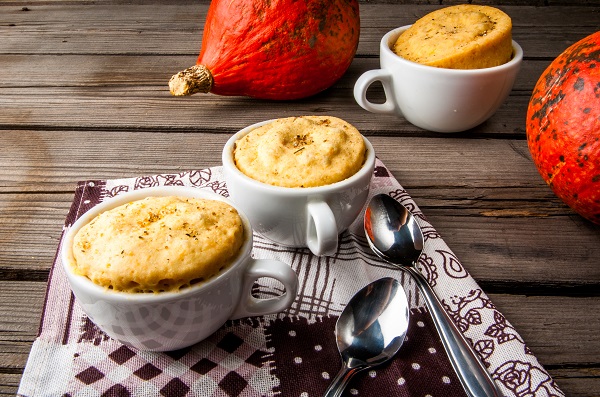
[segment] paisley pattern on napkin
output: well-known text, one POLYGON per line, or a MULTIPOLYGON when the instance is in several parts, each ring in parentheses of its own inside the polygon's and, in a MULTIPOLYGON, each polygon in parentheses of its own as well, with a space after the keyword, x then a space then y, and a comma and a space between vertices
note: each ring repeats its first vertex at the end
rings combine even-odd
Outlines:
MULTIPOLYGON (((84 315, 70 291, 58 256, 51 271, 39 337, 35 340, 19 388, 19 396, 292 396, 309 397, 322 395, 341 366, 334 335, 335 322, 345 305, 356 292, 371 281, 384 277, 395 277, 402 283, 412 308, 407 339, 392 362, 358 374, 352 381, 343 396, 460 396, 465 394, 449 362, 423 301, 411 279, 403 272, 384 263, 371 252, 365 239, 361 215, 341 237, 338 251, 332 257, 315 257, 306 249, 291 249, 278 246, 255 234, 253 257, 277 259, 289 264, 297 273, 300 281, 299 294, 291 308, 280 314, 229 321, 208 339, 188 348, 166 353, 142 352, 125 346, 109 338, 84 315)), ((527 347, 521 337, 480 288, 411 198, 378 159, 369 195, 387 193, 408 207, 417 217, 425 238, 425 248, 418 265, 459 328, 471 343, 506 396, 564 396, 527 347)), ((66 229, 83 213, 103 200, 130 190, 163 185, 194 186, 228 196, 220 166, 203 170, 116 180, 80 182, 71 209, 65 223, 66 229)), ((261 297, 281 293, 277 284, 261 279, 254 292, 261 297)))

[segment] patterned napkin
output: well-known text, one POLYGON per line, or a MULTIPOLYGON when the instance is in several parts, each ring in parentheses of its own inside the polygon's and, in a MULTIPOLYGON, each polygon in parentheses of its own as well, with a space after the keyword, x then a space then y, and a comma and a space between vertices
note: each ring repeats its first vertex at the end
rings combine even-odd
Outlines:
MULTIPOLYGON (((358 374, 344 391, 344 396, 464 396, 464 392, 449 362, 423 301, 411 279, 402 271, 385 264, 371 252, 365 239, 361 215, 341 237, 338 253, 331 257, 315 257, 306 249, 289 249, 275 245, 256 235, 253 256, 259 258, 274 258, 290 264, 300 278, 299 294, 291 308, 280 314, 229 321, 209 338, 191 347, 166 353, 137 351, 110 339, 85 316, 70 291, 58 256, 50 275, 39 335, 33 345, 18 392, 22 396, 281 396, 307 397, 321 396, 341 366, 334 335, 335 323, 345 305, 355 293, 370 282, 383 277, 396 277, 404 287, 411 306, 410 325, 405 343, 392 362, 358 374)), ((452 317, 479 354, 506 396, 564 396, 519 335, 479 287, 409 196, 378 159, 370 194, 387 193, 404 204, 417 216, 425 237, 425 247, 419 266, 452 317)), ((66 229, 83 213, 106 198, 131 190, 160 185, 188 185, 228 196, 220 166, 203 170, 137 178, 79 183, 71 210, 64 225, 66 229)), ((261 279, 255 290, 257 295, 279 293, 277 286, 261 279)))

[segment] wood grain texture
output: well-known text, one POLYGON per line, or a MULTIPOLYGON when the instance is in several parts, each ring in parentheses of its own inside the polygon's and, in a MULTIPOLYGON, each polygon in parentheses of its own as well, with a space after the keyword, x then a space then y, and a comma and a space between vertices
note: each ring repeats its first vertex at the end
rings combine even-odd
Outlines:
MULTIPOLYGON (((502 9, 513 18, 513 38, 524 48, 524 63, 508 100, 489 121, 465 133, 447 135, 420 130, 399 117, 368 114, 353 100, 353 84, 364 71, 377 68, 380 37, 392 28, 409 24, 434 9, 465 1, 391 0, 360 1, 361 35, 357 54, 347 73, 331 88, 311 98, 287 102, 261 101, 248 98, 199 95, 188 98, 172 98, 166 84, 171 75, 195 62, 200 47, 202 31, 209 0, 80 1, 48 0, 31 3, 8 1, 0 3, 0 269, 0 396, 14 395, 40 322, 46 282, 77 181, 170 173, 219 165, 222 145, 236 130, 265 119, 306 114, 329 114, 341 117, 358 127, 372 142, 379 157, 414 199, 457 256, 519 333, 568 396, 600 396, 600 364, 597 355, 600 345, 600 227, 582 219, 555 197, 533 167, 525 139, 525 117, 531 90, 545 67, 568 45, 600 29, 600 2, 587 0, 479 1, 502 9)), ((369 92, 369 99, 382 102, 385 94, 376 85, 369 92)))
MULTIPOLYGON (((222 97, 211 94, 198 94, 192 97, 174 98, 169 93, 167 83, 170 73, 165 64, 174 63, 173 58, 128 56, 109 57, 106 61, 93 57, 83 59, 73 56, 36 56, 42 68, 51 72, 28 77, 27 67, 31 60, 26 56, 8 56, 0 58, 0 81, 16 81, 9 86, 1 87, 0 106, 3 110, 0 114, 0 128, 7 129, 11 126, 49 130, 60 128, 87 129, 115 129, 157 131, 231 133, 249 124, 271 118, 303 114, 342 114, 366 135, 401 135, 440 136, 413 126, 405 120, 391 115, 377 115, 378 123, 372 123, 374 115, 365 111, 356 104, 352 92, 356 79, 367 70, 378 68, 378 59, 356 59, 347 72, 335 85, 321 94, 302 100, 278 102, 239 97, 222 97), (152 66, 143 84, 138 82, 138 70, 147 66, 147 61, 152 66), (222 112, 235 116, 224 125, 222 112), (83 71, 79 66, 86 62, 90 65, 83 71), (4 62, 9 65, 2 68, 4 62)), ((491 119, 461 136, 480 134, 490 136, 503 135, 524 137, 526 108, 531 91, 541 73, 548 64, 543 61, 534 61, 524 66, 507 101, 491 119)), ((375 85, 369 92, 369 100, 380 103, 384 99, 382 87, 375 85)), ((7 133, 1 139, 10 139, 7 133)))
MULTIPOLYGON (((103 2, 98 4, 62 2, 27 5, 28 11, 23 11, 23 6, 1 3, 0 35, 4 38, 0 44, 0 52, 16 54, 130 54, 156 54, 187 55, 193 65, 200 47, 202 30, 208 7, 206 2, 187 3, 171 2, 141 11, 140 5, 133 3, 103 2)), ((598 5, 591 2, 589 7, 558 6, 548 7, 513 5, 499 5, 513 20, 513 36, 523 47, 527 56, 540 57, 556 56, 562 43, 569 44, 595 31, 598 27, 598 5)), ((364 2, 360 4, 361 22, 361 36, 358 51, 359 56, 377 56, 379 42, 382 35, 395 27, 411 24, 417 19, 442 6, 427 4, 393 4, 364 2)))

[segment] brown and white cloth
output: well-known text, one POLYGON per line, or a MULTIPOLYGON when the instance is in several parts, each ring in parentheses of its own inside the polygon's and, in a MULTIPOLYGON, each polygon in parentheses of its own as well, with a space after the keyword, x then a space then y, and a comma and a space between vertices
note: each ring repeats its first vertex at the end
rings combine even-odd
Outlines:
MULTIPOLYGON (((334 334, 335 323, 344 306, 356 292, 370 282, 383 277, 395 277, 403 284, 411 306, 410 325, 405 343, 392 362, 358 374, 344 392, 344 396, 465 396, 464 392, 449 362, 423 301, 411 279, 405 273, 386 264, 371 252, 365 239, 360 216, 342 236, 337 253, 330 257, 315 257, 306 249, 290 249, 275 245, 256 235, 253 256, 259 258, 274 258, 290 264, 299 276, 299 294, 291 308, 280 314, 229 321, 209 338, 189 348, 165 353, 137 351, 108 338, 85 316, 71 293, 58 256, 51 271, 39 334, 33 345, 18 391, 18 396, 259 396, 310 397, 322 395, 341 365, 334 334)), ((471 343, 506 396, 531 397, 564 396, 516 331, 484 293, 409 196, 378 159, 370 194, 387 193, 404 204, 417 216, 425 237, 425 247, 419 266, 461 331, 471 343)), ((161 185, 185 185, 209 190, 228 196, 220 166, 201 170, 117 180, 79 182, 65 225, 66 229, 83 213, 106 198, 131 190, 161 185)), ((256 285, 256 294, 278 293, 277 285, 256 285)))

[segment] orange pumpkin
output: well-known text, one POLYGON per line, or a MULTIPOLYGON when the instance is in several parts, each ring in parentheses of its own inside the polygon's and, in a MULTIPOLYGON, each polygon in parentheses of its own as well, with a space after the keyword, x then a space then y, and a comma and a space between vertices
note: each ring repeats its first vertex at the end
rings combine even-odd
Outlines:
POLYGON ((600 224, 600 30, 570 46, 551 63, 538 80, 529 103, 526 128, 528 145, 532 158, 542 177, 553 190, 556 195, 579 214, 595 223, 600 224))
POLYGON ((345 72, 351 63, 357 49, 360 30, 358 0, 211 0, 204 29, 201 50, 196 65, 173 76, 168 84, 173 95, 189 95, 199 92, 227 95, 247 96, 264 99, 289 100, 311 96, 333 85, 345 72))

